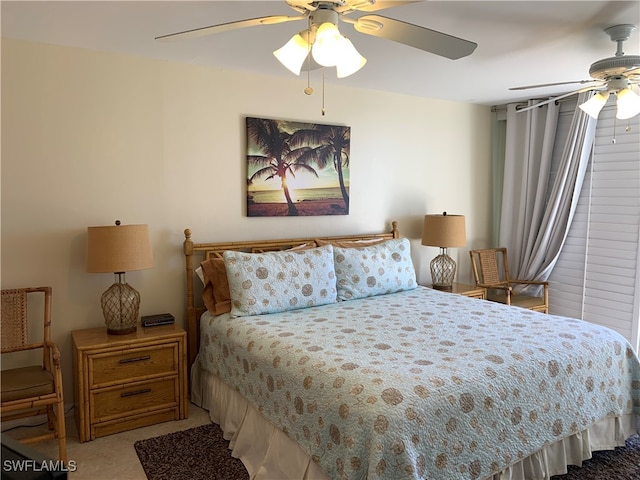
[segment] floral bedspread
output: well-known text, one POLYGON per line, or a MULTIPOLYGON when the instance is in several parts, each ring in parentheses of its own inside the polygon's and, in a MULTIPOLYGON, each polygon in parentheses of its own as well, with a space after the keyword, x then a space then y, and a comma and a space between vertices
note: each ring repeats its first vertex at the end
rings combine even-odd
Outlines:
POLYGON ((638 359, 627 341, 615 331, 575 319, 553 316, 419 287, 414 290, 275 314, 234 318, 222 314, 202 326, 201 366, 220 377, 247 398, 266 418, 296 441, 332 479, 483 479, 534 453, 543 446, 583 430, 602 417, 640 413, 640 371, 638 359))

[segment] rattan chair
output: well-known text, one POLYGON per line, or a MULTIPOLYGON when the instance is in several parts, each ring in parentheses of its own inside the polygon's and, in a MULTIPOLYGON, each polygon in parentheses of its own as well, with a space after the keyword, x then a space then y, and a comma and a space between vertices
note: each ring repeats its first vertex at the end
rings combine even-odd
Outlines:
POLYGON ((42 435, 20 440, 22 443, 29 444, 48 439, 57 439, 59 446, 59 459, 67 464, 65 424, 62 377, 60 365, 60 353, 58 347, 50 340, 52 287, 38 287, 34 288, 6 289, 1 291, 1 352, 3 356, 27 350, 42 349, 43 353, 42 365, 38 365, 2 370, 1 375, 1 399, 0 412, 2 422, 35 415, 42 415, 46 413, 50 432, 42 435), (36 301, 39 294, 43 294, 44 332, 41 342, 33 343, 28 335, 28 326, 31 319, 27 314, 27 300, 36 301))
POLYGON ((491 248, 491 249, 470 250, 471 264, 476 286, 487 289, 487 299, 504 304, 517 306, 541 312, 548 313, 548 282, 531 280, 511 279, 509 273, 506 248, 491 248), (534 296, 515 292, 512 288, 517 285, 542 287, 542 296, 534 296))

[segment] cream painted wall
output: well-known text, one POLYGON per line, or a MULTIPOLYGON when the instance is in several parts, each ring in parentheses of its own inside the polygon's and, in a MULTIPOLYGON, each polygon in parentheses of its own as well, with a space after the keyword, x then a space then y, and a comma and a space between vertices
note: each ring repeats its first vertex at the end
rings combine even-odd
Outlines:
POLYGON ((293 77, 289 80, 99 52, 2 39, 1 288, 47 284, 53 287, 54 340, 62 347, 67 402, 71 402, 71 330, 104 326, 98 299, 113 281, 113 276, 84 272, 86 226, 112 224, 116 218, 125 223, 148 223, 156 265, 150 270, 127 273, 127 281, 142 293, 141 315, 171 311, 182 324, 185 310, 182 245, 184 228, 191 228, 195 242, 373 232, 389 228, 390 220, 399 220, 401 235, 411 238, 419 281, 429 283, 428 263, 438 250, 419 245, 423 214, 444 211, 466 215, 468 247, 449 251, 459 262, 459 280, 469 280, 468 248, 486 244, 490 236, 490 111, 488 107, 333 86, 326 91, 326 116, 322 117, 319 84, 313 96, 303 95, 306 79, 293 77), (349 216, 294 218, 249 218, 245 216, 245 143, 244 118, 250 116, 351 125, 351 211, 349 216))

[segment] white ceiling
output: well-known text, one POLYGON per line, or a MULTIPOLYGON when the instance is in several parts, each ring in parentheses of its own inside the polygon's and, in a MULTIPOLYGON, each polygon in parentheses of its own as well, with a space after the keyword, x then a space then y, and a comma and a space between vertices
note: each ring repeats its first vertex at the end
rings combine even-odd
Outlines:
MULTIPOLYGON (((523 91, 508 91, 515 86, 587 79, 590 63, 614 55, 616 46, 602 30, 607 27, 623 23, 640 24, 640 1, 424 1, 390 8, 376 13, 454 35, 478 43, 476 51, 468 57, 457 60, 450 60, 407 46, 356 32, 351 25, 341 22, 340 29, 369 61, 364 68, 348 78, 335 79, 335 69, 328 69, 326 82, 398 93, 489 105, 568 92, 580 86, 572 85, 523 91)), ((295 77, 272 56, 272 51, 280 47, 295 33, 307 27, 305 21, 253 27, 203 37, 172 42, 155 42, 155 36, 216 24, 270 15, 297 15, 283 0, 261 1, 68 1, 4 1, 0 1, 2 36, 40 42, 114 52, 290 78, 295 77)), ((640 54, 638 29, 625 45, 625 54, 640 54)), ((320 70, 311 72, 311 84, 317 89, 322 80, 320 70)), ((300 91, 307 85, 306 72, 300 78, 300 91)))

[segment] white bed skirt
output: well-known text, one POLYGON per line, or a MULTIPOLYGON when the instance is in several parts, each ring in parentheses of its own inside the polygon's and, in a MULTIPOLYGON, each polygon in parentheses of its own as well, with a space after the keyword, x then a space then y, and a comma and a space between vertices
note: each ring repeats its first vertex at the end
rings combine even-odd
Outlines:
MULTIPOLYGON (((191 402, 209 411, 211 420, 222 427, 225 439, 230 441, 231 454, 243 462, 252 480, 290 479, 295 480, 329 480, 316 463, 288 436, 276 428, 243 397, 216 376, 200 368, 197 358, 191 370, 191 402)), ((591 451, 610 450, 625 444, 626 438, 637 432, 637 421, 635 415, 601 419, 588 429, 548 446, 497 474, 489 480, 549 480, 551 476, 567 473, 567 465, 581 465, 584 460, 591 458, 591 451)))

